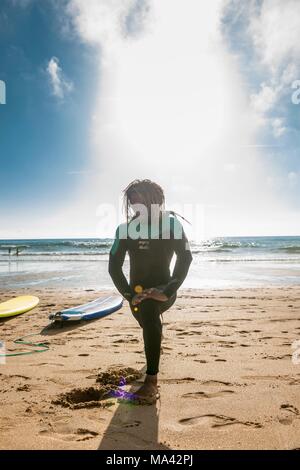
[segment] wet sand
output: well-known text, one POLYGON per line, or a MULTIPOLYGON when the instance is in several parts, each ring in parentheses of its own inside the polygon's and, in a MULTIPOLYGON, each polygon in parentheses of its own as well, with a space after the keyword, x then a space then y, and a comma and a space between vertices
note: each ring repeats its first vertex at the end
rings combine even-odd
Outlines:
MULTIPOLYGON (((128 378, 125 390, 134 391, 143 379, 145 370, 142 334, 126 303, 121 310, 103 319, 46 329, 49 314, 96 298, 103 293, 92 290, 46 288, 30 292, 40 297, 40 305, 31 312, 0 322, 0 340, 6 343, 7 352, 31 350, 33 348, 14 344, 13 340, 26 334, 39 333, 32 341, 48 343, 49 351, 31 355, 7 358, 6 364, 0 364, 0 449, 292 449, 300 448, 300 364, 292 363, 293 342, 300 339, 300 287, 264 288, 213 290, 181 290, 175 305, 163 314, 164 334, 159 379, 161 399, 155 405, 137 406, 112 396, 111 390, 116 391, 120 377, 128 378)), ((23 290, 0 292, 1 301, 30 291, 23 290)))

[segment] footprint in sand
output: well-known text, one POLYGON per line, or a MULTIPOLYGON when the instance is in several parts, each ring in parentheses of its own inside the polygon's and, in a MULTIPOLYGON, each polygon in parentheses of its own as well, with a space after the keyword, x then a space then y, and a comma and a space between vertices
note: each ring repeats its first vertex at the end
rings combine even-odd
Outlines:
POLYGON ((225 341, 222 340, 218 341, 218 343, 220 347, 233 348, 237 343, 233 341, 225 341))
POLYGON ((262 356, 262 359, 275 360, 287 359, 293 357, 289 354, 285 354, 287 355, 277 356, 262 356))
POLYGON ((230 425, 240 425, 255 428, 261 428, 262 426, 260 423, 247 421, 241 421, 234 418, 222 415, 206 414, 208 415, 202 415, 188 418, 184 418, 178 421, 181 425, 200 425, 209 426, 212 428, 219 428, 224 427, 230 425))
POLYGON ((280 408, 283 414, 283 416, 280 416, 278 419, 281 424, 286 425, 291 425, 293 421, 296 417, 299 417, 299 413, 300 414, 298 409, 292 405, 288 404, 282 404, 280 408))
POLYGON ((0 374, 2 381, 2 386, 3 384, 1 391, 2 393, 6 393, 11 391, 11 389, 15 389, 17 391, 21 391, 26 392, 30 391, 30 387, 28 384, 24 384, 24 380, 29 380, 29 377, 17 374, 8 375, 0 374))
POLYGON ((42 366, 54 366, 52 367, 60 366, 64 366, 64 364, 58 363, 51 363, 43 362, 45 363, 34 364, 30 364, 35 367, 42 366))
POLYGON ((25 380, 29 380, 30 378, 30 377, 18 374, 13 374, 5 376, 4 374, 0 374, 1 377, 5 380, 9 380, 15 378, 20 378, 25 380))
POLYGON ((217 386, 221 385, 228 386, 234 385, 229 382, 214 380, 210 380, 206 381, 203 381, 202 384, 205 385, 210 386, 210 385, 214 386, 218 385, 217 386))
POLYGON ((264 376, 264 375, 259 376, 255 375, 253 375, 248 376, 242 376, 242 379, 251 380, 263 380, 272 382, 277 381, 281 381, 288 382, 289 385, 300 385, 300 377, 291 376, 287 375, 280 376, 279 374, 278 376, 268 375, 264 376))
POLYGON ((264 380, 268 381, 281 380, 286 380, 286 377, 288 376, 281 376, 263 375, 245 375, 247 376, 243 376, 240 378, 247 380, 264 380))
POLYGON ((181 396, 184 398, 215 398, 222 397, 226 395, 235 393, 234 391, 230 390, 221 390, 221 391, 213 393, 207 393, 202 391, 187 393, 181 396))
POLYGON ((21 385, 15 389, 17 390, 15 391, 24 391, 28 392, 31 391, 31 387, 27 384, 23 384, 25 385, 21 385))
POLYGON ((65 418, 59 419, 55 422, 45 423, 39 433, 42 436, 51 437, 55 439, 66 441, 83 441, 92 439, 98 436, 99 434, 97 431, 81 427, 77 427, 73 422, 66 423, 65 418))
MULTIPOLYGON (((200 354, 194 353, 186 353, 186 354, 182 352, 179 352, 178 355, 183 355, 185 357, 194 357, 199 355, 200 354)), ((169 347, 168 349, 170 349, 169 347)))
POLYGON ((162 383, 171 384, 189 383, 190 382, 195 381, 196 379, 192 377, 183 377, 185 378, 163 379, 161 381, 162 383))
POLYGON ((119 339, 112 342, 114 343, 139 343, 139 340, 135 338, 130 338, 132 339, 119 339))
POLYGON ((178 333, 177 332, 177 336, 183 336, 196 335, 200 335, 203 333, 199 331, 195 331, 191 330, 190 331, 186 331, 178 333))

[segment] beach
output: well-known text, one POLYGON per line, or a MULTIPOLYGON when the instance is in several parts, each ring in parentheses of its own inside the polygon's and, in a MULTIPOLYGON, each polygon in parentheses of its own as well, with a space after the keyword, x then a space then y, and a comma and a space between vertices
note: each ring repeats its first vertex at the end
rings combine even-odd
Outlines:
MULTIPOLYGON (((109 450, 112 457, 122 450, 170 450, 174 459, 142 460, 138 462, 187 464, 179 450, 300 450, 300 42, 300 0, 212 0, 208 1, 108 0, 0 0, 0 450, 109 450), (171 305, 162 315, 163 338, 158 314, 171 305)), ((207 463, 207 454, 201 454, 201 464, 207 463)), ((224 465, 223 454, 218 453, 219 464, 224 465)))
POLYGON ((163 315, 163 339, 159 378, 160 398, 155 405, 137 406, 115 396, 101 397, 103 373, 107 379, 125 368, 132 368, 138 377, 122 388, 127 391, 134 391, 143 379, 145 370, 142 334, 125 301, 121 310, 99 320, 68 325, 61 328, 45 328, 49 325, 48 314, 86 302, 111 292, 87 288, 67 288, 63 285, 54 287, 12 289, 0 291, 1 302, 16 295, 32 294, 40 298, 40 305, 31 312, 0 322, 1 341, 5 343, 7 352, 30 351, 33 347, 14 344, 14 339, 33 333, 41 333, 30 341, 47 342, 49 351, 25 356, 8 357, 5 364, 0 364, 1 387, 0 432, 0 449, 101 449, 105 450, 140 449, 300 449, 300 364, 292 360, 293 342, 300 339, 300 288, 296 286, 194 289, 180 289, 176 304, 163 315))

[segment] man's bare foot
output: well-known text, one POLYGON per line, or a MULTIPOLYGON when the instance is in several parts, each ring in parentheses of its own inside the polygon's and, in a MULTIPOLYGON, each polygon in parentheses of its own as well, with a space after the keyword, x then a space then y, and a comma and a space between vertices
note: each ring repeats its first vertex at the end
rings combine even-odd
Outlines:
POLYGON ((144 383, 138 390, 134 392, 134 395, 138 398, 146 399, 149 398, 155 398, 158 393, 157 379, 157 375, 147 375, 145 379, 144 383))

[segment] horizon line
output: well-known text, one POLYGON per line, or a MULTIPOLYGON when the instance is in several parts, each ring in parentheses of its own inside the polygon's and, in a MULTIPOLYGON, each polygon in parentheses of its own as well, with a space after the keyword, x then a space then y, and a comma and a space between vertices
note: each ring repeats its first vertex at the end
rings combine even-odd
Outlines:
MULTIPOLYGON (((47 240, 94 240, 92 239, 100 240, 107 239, 111 240, 115 237, 94 237, 88 236, 86 237, 82 236, 80 237, 51 237, 23 238, 0 238, 0 242, 3 241, 24 241, 47 240)), ((300 239, 300 234, 296 235, 279 235, 220 235, 205 237, 200 240, 205 240, 217 238, 266 238, 279 237, 277 238, 284 237, 299 237, 300 239)), ((189 241, 193 241, 192 239, 189 241)))

